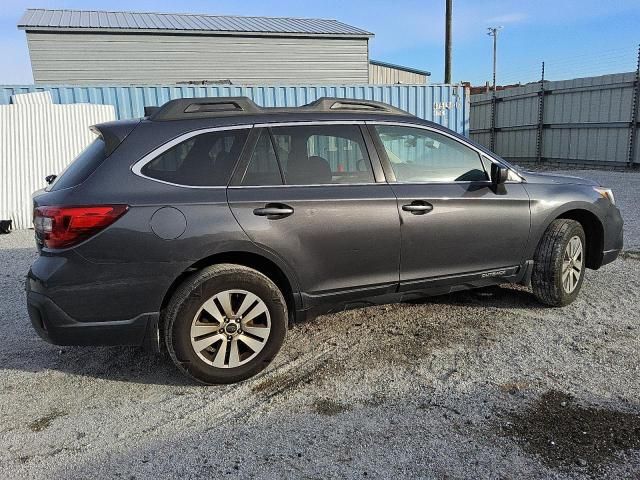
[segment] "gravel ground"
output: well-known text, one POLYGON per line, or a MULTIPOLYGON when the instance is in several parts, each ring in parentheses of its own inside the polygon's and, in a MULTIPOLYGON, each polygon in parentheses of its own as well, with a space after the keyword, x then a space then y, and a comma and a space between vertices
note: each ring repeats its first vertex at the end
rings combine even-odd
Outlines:
POLYGON ((0 345, 0 478, 217 478, 398 478, 640 478, 640 253, 640 221, 638 210, 640 174, 574 171, 613 187, 626 221, 627 252, 620 260, 597 271, 589 271, 578 301, 562 309, 543 308, 526 289, 505 286, 435 298, 424 302, 362 309, 321 317, 293 328, 279 357, 265 373, 241 384, 217 387, 196 386, 181 376, 167 360, 133 348, 60 348, 42 342, 29 326, 23 295, 23 277, 35 255, 30 231, 20 231, 0 237, 0 296, 2 335, 0 345))

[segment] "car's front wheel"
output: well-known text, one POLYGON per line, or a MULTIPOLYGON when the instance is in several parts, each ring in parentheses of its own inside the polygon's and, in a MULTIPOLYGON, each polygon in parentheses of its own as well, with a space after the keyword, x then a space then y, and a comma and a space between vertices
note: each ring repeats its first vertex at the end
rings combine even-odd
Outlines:
POLYGON ((199 381, 208 384, 231 383, 243 380, 256 374, 265 368, 280 350, 287 331, 287 306, 282 294, 274 282, 260 272, 240 265, 221 264, 206 268, 192 275, 175 292, 166 310, 164 322, 167 349, 171 357, 180 370, 199 381))
POLYGON ((585 248, 586 244, 584 230, 579 222, 569 219, 557 219, 550 224, 539 243, 535 255, 531 282, 533 292, 539 301, 551 306, 565 306, 574 301, 580 290, 584 279, 585 267, 585 248))

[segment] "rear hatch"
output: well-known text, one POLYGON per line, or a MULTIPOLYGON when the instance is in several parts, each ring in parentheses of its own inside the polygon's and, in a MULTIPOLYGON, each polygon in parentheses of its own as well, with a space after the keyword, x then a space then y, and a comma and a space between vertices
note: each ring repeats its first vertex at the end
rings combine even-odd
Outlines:
POLYGON ((136 127, 141 119, 110 122, 90 127, 97 136, 71 163, 44 188, 34 192, 32 196, 34 212, 34 227, 36 235, 36 242, 39 250, 44 247, 53 248, 68 248, 87 238, 114 221, 126 212, 126 206, 118 205, 86 205, 76 200, 71 201, 74 189, 88 179, 136 127))

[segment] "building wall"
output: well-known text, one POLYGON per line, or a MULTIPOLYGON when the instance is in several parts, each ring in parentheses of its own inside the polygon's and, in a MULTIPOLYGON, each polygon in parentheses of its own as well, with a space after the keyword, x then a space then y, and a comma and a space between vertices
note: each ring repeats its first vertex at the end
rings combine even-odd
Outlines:
MULTIPOLYGON (((538 83, 497 91, 494 125, 494 151, 503 157, 516 163, 531 163, 537 160, 538 130, 541 126, 540 152, 542 164, 564 165, 623 166, 630 164, 640 165, 640 145, 636 148, 634 158, 629 158, 630 146, 630 128, 634 128, 632 119, 634 91, 640 88, 635 82, 636 73, 622 73, 609 75, 560 81, 545 82, 543 110, 540 118, 541 85, 538 83)), ((471 95, 470 137, 491 149, 491 93, 471 95)), ((640 131, 636 117, 635 128, 640 131)))
POLYGON ((374 84, 424 84, 428 83, 428 76, 394 68, 379 65, 369 64, 369 83, 374 84))
POLYGON ((203 35, 84 33, 55 33, 30 31, 27 36, 35 83, 94 84, 169 84, 184 81, 229 80, 234 84, 355 84, 369 82, 367 39, 284 37, 258 37, 203 35))

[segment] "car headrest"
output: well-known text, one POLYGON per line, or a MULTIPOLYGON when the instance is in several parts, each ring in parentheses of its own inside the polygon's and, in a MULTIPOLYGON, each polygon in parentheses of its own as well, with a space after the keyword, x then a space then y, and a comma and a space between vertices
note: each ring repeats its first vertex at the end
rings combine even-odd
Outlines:
POLYGON ((330 166, 327 160, 318 156, 312 156, 305 159, 298 159, 298 161, 291 163, 287 172, 287 181, 292 184, 327 184, 332 182, 332 174, 330 166))

